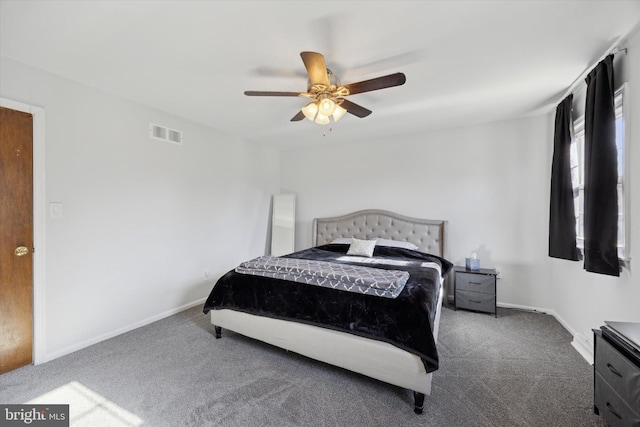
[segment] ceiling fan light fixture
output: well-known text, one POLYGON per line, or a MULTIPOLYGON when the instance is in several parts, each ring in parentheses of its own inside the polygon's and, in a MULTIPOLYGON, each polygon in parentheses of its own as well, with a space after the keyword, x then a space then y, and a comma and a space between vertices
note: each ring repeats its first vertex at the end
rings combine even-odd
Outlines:
POLYGON ((301 110, 305 117, 309 120, 322 125, 331 123, 331 118, 335 122, 344 116, 347 110, 337 104, 331 99, 328 98, 317 101, 313 101, 309 103, 304 107, 301 110), (323 107, 322 105, 324 101, 329 101, 331 105, 323 111, 323 107))
POLYGON ((336 104, 331 98, 326 95, 325 95, 320 98, 318 102, 319 106, 319 113, 327 117, 332 115, 336 109, 336 104))
POLYGON ((332 116, 334 121, 336 121, 336 122, 342 118, 347 112, 347 110, 339 105, 336 105, 336 108, 332 116))
POLYGON ((330 123, 330 119, 329 116, 327 116, 319 112, 316 116, 315 120, 315 123, 322 125, 328 124, 330 123))
POLYGON ((315 121, 316 117, 318 113, 318 105, 316 101, 313 101, 308 104, 304 107, 301 110, 305 117, 311 121, 315 121))

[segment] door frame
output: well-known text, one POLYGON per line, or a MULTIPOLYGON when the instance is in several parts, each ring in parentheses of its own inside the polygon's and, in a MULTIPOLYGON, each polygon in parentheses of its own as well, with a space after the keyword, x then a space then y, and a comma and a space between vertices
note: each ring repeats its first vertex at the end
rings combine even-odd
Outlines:
POLYGON ((34 247, 33 260, 33 364, 36 365, 48 361, 46 357, 46 321, 45 286, 46 281, 45 268, 46 205, 45 188, 45 112, 44 108, 0 97, 0 106, 11 109, 32 114, 33 118, 33 241, 34 247))

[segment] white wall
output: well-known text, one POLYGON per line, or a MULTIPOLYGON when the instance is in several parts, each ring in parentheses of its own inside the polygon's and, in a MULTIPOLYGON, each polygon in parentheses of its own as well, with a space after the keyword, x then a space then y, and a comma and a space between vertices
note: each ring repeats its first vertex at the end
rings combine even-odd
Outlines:
POLYGON ((549 150, 547 140, 550 131, 547 117, 530 118, 437 132, 390 141, 368 141, 341 146, 334 145, 281 152, 281 187, 298 195, 297 249, 311 245, 311 222, 314 217, 332 216, 367 208, 380 208, 415 217, 448 220, 448 258, 459 266, 471 252, 477 252, 482 266, 503 268, 503 279, 499 280, 498 300, 520 305, 546 307, 549 303, 548 294, 541 289, 549 281, 546 267, 546 240, 539 237, 547 234, 549 150))
POLYGON ((241 261, 265 253, 270 207, 270 196, 278 190, 278 157, 275 151, 260 148, 196 124, 63 79, 2 57, 0 73, 0 96, 44 108, 46 113, 45 159, 46 201, 63 203, 63 217, 46 219, 45 278, 45 361, 202 301, 209 293, 213 281, 241 261), (184 145, 180 146, 152 139, 148 135, 149 122, 184 131, 184 145))

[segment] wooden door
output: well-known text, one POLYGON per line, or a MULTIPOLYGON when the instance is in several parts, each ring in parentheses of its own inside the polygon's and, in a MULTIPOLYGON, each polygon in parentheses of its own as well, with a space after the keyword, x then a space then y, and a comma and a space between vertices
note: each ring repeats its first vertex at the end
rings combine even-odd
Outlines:
POLYGON ((0 374, 28 364, 32 363, 33 321, 33 130, 33 118, 31 114, 0 107, 0 374))

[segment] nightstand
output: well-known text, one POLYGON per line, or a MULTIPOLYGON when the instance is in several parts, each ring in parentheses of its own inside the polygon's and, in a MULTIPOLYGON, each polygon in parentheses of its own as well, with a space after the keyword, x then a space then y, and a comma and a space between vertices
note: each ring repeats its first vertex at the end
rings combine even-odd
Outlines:
POLYGON ((603 326, 598 330, 593 330, 594 334, 594 413, 602 416, 607 423, 612 426, 640 426, 640 323, 618 322, 605 322, 607 326, 603 326))
POLYGON ((482 268, 478 271, 472 271, 458 266, 453 268, 454 305, 455 309, 464 309, 489 313, 493 313, 497 318, 496 291, 496 278, 497 274, 495 270, 482 268))

